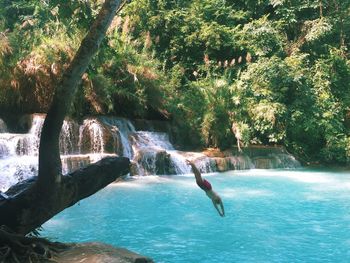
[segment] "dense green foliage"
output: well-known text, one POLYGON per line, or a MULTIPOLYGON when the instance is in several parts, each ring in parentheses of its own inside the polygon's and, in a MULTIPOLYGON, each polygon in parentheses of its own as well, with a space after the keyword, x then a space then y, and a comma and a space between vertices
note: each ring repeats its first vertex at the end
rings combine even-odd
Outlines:
MULTIPOLYGON (((330 163, 350 163, 350 62, 349 58, 350 28, 350 1, 297 0, 134 0, 126 6, 114 21, 100 50, 84 77, 80 91, 74 104, 74 115, 79 116, 90 114, 115 114, 129 117, 148 118, 170 118, 179 129, 188 144, 199 147, 212 147, 229 148, 236 144, 236 140, 231 130, 232 122, 239 128, 243 144, 282 144, 305 161, 317 160, 330 163)), ((0 0, 0 103, 2 111, 17 109, 23 112, 45 111, 49 105, 55 85, 69 62, 98 10, 101 1, 86 1, 0 0)))

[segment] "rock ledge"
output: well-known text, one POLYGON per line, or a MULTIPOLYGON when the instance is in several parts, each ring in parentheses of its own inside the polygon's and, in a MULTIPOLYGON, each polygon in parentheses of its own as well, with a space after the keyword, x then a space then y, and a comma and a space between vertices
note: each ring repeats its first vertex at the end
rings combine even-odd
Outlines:
POLYGON ((78 262, 91 263, 153 263, 154 261, 150 258, 140 255, 136 253, 123 248, 119 248, 109 245, 102 243, 92 242, 94 243, 84 243, 68 244, 69 248, 65 251, 60 253, 54 260, 59 263, 74 263, 78 262))

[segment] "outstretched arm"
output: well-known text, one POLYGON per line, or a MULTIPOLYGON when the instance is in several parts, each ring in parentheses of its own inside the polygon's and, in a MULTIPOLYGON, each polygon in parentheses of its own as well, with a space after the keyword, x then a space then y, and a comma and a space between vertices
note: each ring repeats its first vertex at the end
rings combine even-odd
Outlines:
POLYGON ((225 215, 225 212, 222 200, 220 203, 221 213, 219 212, 222 217, 226 216, 225 215))
POLYGON ((221 199, 219 203, 218 203, 213 200, 213 204, 215 208, 218 212, 221 217, 224 217, 225 215, 224 207, 222 202, 221 199))

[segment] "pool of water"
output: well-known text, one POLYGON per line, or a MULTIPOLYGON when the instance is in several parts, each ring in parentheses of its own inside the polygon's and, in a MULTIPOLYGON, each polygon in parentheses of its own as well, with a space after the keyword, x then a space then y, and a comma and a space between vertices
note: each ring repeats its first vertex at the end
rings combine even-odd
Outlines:
POLYGON ((204 176, 212 183, 213 187, 222 197, 226 212, 226 217, 220 217, 203 191, 196 186, 193 176, 143 177, 113 184, 91 197, 64 211, 46 223, 42 235, 64 242, 100 241, 129 249, 152 258, 157 262, 184 262, 188 263, 205 262, 211 263, 216 262, 350 262, 350 172, 294 170, 246 170, 204 176))

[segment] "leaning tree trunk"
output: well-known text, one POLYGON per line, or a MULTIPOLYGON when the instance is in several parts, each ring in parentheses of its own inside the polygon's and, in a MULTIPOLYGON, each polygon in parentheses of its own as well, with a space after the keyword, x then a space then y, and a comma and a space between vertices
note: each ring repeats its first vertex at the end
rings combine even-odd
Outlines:
POLYGON ((59 136, 64 119, 70 108, 78 85, 92 58, 96 52, 120 4, 120 0, 105 0, 104 4, 71 63, 63 75, 62 79, 55 92, 52 104, 46 116, 41 135, 39 153, 39 174, 37 178, 20 184, 9 189, 6 193, 11 199, 0 199, 0 225, 4 225, 17 233, 26 234, 34 230, 59 212, 86 197, 93 194, 113 181, 119 176, 127 174, 129 170, 129 158, 108 158, 79 171, 62 177, 61 163, 59 149, 59 136))
POLYGON ((8 228, 17 233, 26 234, 34 230, 58 213, 66 208, 71 206, 80 200, 89 196, 95 193, 120 177, 128 173, 130 164, 129 159, 124 157, 117 158, 109 157, 87 167, 76 171, 70 174, 63 176, 61 182, 55 191, 56 191, 55 199, 46 197, 42 192, 37 182, 37 177, 20 183, 10 188, 6 193, 11 199, 0 199, 0 226, 4 225, 8 228))
POLYGON ((41 135, 39 153, 39 170, 38 183, 41 189, 51 192, 56 185, 60 183, 62 171, 59 148, 59 136, 62 126, 65 117, 69 111, 71 105, 78 85, 92 58, 96 53, 103 38, 114 16, 117 9, 120 4, 120 0, 106 0, 99 14, 87 35, 83 40, 80 47, 68 68, 64 73, 60 82, 56 89, 52 104, 46 116, 41 135))

